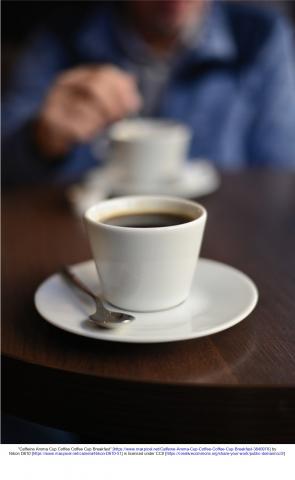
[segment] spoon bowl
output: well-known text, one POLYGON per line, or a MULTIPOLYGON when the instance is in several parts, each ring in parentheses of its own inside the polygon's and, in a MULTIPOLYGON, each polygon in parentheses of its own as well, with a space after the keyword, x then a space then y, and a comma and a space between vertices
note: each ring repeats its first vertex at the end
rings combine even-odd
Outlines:
POLYGON ((109 329, 114 329, 129 323, 135 319, 135 317, 129 314, 122 312, 118 312, 106 309, 102 303, 100 299, 96 299, 96 312, 88 317, 96 325, 102 328, 109 329))

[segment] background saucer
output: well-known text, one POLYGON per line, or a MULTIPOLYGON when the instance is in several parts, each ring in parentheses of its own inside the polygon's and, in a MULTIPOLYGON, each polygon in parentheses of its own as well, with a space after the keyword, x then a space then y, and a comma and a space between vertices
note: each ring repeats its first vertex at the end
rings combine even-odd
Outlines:
POLYGON ((198 161, 194 163, 186 163, 180 175, 177 179, 150 185, 143 184, 139 186, 135 185, 120 178, 120 174, 113 182, 112 187, 114 193, 122 195, 139 194, 158 194, 178 196, 189 198, 192 198, 204 195, 215 191, 219 185, 219 177, 214 167, 209 162, 203 161, 198 161))
MULTIPOLYGON (((38 311, 47 321, 57 327, 72 333, 96 339, 120 342, 135 343, 154 343, 178 341, 206 336, 229 328, 243 320, 255 307, 258 297, 257 289, 251 279, 241 272, 231 267, 221 263, 205 259, 199 259, 190 295, 186 302, 170 310, 148 313, 136 313, 136 320, 115 330, 102 330, 92 325, 87 319, 94 310, 93 300, 83 295, 79 295, 66 284, 59 274, 55 274, 46 280, 38 289, 35 295, 35 304, 38 311)), ((95 291, 99 292, 100 288, 93 260, 75 265, 73 271, 90 287, 95 291)))
POLYGON ((149 194, 178 196, 186 198, 195 198, 212 193, 217 189, 220 183, 220 179, 218 173, 213 165, 209 162, 205 160, 196 160, 185 164, 180 176, 177 180, 151 185, 141 185, 140 187, 125 181, 122 177, 122 173, 119 168, 109 167, 100 168, 92 171, 83 183, 72 187, 68 191, 68 197, 77 213, 82 214, 91 206, 109 196, 140 194, 149 194))

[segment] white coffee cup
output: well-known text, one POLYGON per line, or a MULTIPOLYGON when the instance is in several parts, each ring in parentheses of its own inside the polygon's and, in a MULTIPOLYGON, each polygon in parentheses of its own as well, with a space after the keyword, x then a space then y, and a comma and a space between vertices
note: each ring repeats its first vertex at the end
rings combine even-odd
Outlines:
POLYGON ((161 196, 131 196, 107 200, 93 206, 87 210, 84 217, 97 270, 101 283, 104 298, 110 303, 122 309, 147 312, 171 308, 185 301, 189 294, 191 285, 199 255, 207 214, 205 208, 194 202, 178 198, 161 196), (113 217, 123 216, 132 215, 144 215, 148 213, 173 215, 183 217, 183 223, 168 226, 146 227, 118 226, 109 223, 118 221, 113 217))
POLYGON ((123 181, 136 185, 143 185, 159 183, 177 179, 180 173, 187 156, 187 152, 191 135, 189 130, 185 125, 172 121, 137 118, 124 120, 116 123, 109 131, 110 143, 109 155, 108 158, 111 165, 120 167, 120 175, 123 181))

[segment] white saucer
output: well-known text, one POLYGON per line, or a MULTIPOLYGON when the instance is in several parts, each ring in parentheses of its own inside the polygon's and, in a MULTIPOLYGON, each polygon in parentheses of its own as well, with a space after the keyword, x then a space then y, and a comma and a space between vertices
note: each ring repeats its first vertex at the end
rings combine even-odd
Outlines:
POLYGON ((159 194, 186 197, 187 198, 194 198, 211 193, 217 189, 219 185, 219 177, 216 170, 208 161, 199 160, 189 163, 185 163, 180 175, 177 179, 160 183, 156 183, 151 185, 145 184, 138 186, 127 181, 126 182, 118 170, 117 176, 112 183, 112 190, 114 194, 126 195, 135 194, 159 194))
POLYGON ((128 182, 123 179, 121 169, 113 167, 103 167, 90 172, 83 183, 70 188, 68 192, 68 196, 74 208, 79 214, 83 214, 87 208, 109 196, 114 195, 153 194, 161 195, 178 196, 186 198, 195 198, 212 193, 217 189, 220 183, 219 175, 213 165, 209 162, 205 160, 196 160, 189 163, 185 163, 184 167, 178 179, 159 184, 137 186, 128 182))
MULTIPOLYGON (((196 338, 213 334, 229 328, 243 320, 254 308, 258 299, 257 288, 250 278, 241 272, 227 265, 207 259, 199 259, 190 295, 186 302, 170 310, 150 313, 136 313, 136 321, 115 330, 103 330, 92 325, 86 318, 95 310, 91 299, 71 289, 58 274, 49 277, 38 289, 35 295, 35 304, 38 311, 47 321, 57 327, 72 333, 96 339, 120 342, 135 343, 153 343, 179 341, 196 338)), ((100 290, 97 276, 93 260, 74 265, 73 270, 85 283, 95 291, 100 290)))

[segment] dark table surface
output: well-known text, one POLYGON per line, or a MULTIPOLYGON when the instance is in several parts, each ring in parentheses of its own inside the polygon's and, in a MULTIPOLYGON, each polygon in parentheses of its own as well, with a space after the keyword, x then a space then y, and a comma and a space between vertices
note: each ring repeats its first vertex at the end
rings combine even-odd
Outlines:
POLYGON ((295 175, 265 171, 253 171, 248 173, 222 175, 222 184, 218 191, 200 200, 208 210, 208 221, 201 255, 229 264, 248 274, 257 284, 260 296, 257 307, 246 320, 226 331, 200 339, 164 344, 126 344, 112 343, 79 337, 53 327, 40 317, 34 307, 33 298, 35 290, 44 279, 59 269, 62 264, 73 264, 90 258, 90 252, 82 221, 72 212, 62 189, 44 188, 28 188, 4 192, 2 196, 3 227, 2 324, 2 404, 5 412, 48 425, 82 433, 97 442, 125 443, 146 442, 182 443, 193 442, 294 442, 295 363, 295 175))

